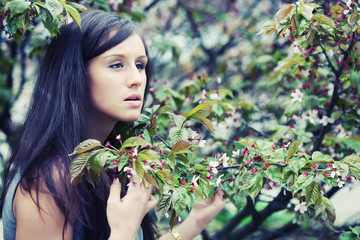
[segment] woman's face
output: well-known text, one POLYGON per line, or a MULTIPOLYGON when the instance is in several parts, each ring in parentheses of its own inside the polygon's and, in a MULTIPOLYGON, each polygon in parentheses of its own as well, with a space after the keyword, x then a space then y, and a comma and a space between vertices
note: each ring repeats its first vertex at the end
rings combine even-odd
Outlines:
POLYGON ((119 44, 91 60, 88 69, 91 82, 91 97, 96 109, 96 113, 97 117, 104 121, 116 122, 120 120, 125 122, 138 120, 143 103, 144 95, 147 79, 145 69, 148 59, 146 55, 144 43, 138 34, 133 34, 119 44))

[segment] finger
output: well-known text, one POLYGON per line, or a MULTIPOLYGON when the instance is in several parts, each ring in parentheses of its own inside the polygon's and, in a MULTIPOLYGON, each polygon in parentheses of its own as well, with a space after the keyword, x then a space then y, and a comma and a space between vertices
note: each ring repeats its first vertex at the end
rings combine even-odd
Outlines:
POLYGON ((115 178, 111 186, 110 187, 110 191, 108 199, 108 202, 118 202, 120 198, 121 189, 121 185, 118 178, 115 178))
POLYGON ((152 194, 153 186, 154 185, 149 184, 147 187, 147 195, 150 196, 152 194))
POLYGON ((158 202, 156 198, 152 195, 150 195, 147 207, 147 211, 145 212, 148 212, 156 206, 158 202))

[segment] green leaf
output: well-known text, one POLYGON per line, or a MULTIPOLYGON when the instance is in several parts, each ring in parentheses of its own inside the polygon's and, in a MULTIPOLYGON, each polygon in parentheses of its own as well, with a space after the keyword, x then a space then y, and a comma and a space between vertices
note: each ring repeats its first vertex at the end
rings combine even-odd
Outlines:
POLYGON ((213 130, 213 125, 212 121, 206 118, 201 118, 203 119, 200 119, 203 126, 207 129, 213 133, 214 133, 213 130))
POLYGON ((155 209, 156 217, 157 215, 158 223, 160 222, 160 221, 165 215, 168 211, 171 205, 171 198, 172 194, 169 192, 167 192, 162 195, 155 209))
POLYGON ((189 142, 182 140, 180 140, 176 142, 172 149, 172 154, 176 154, 183 151, 188 149, 191 145, 189 142))
POLYGON ((268 178, 274 182, 280 182, 282 177, 282 167, 274 165, 271 165, 265 172, 265 173, 268 177, 268 178))
POLYGON ((295 4, 284 4, 276 14, 276 19, 277 23, 283 23, 289 21, 292 16, 295 12, 296 6, 295 4))
POLYGON ((287 159, 289 159, 298 151, 301 146, 301 143, 299 142, 292 142, 289 147, 288 150, 287 155, 287 159))
POLYGON ((356 163, 360 163, 360 158, 359 156, 355 154, 352 154, 347 156, 342 160, 340 161, 349 165, 355 164, 356 163))
POLYGON ((151 149, 147 149, 140 151, 137 155, 138 159, 144 161, 144 160, 151 161, 155 161, 160 159, 160 158, 159 154, 155 151, 151 149))
POLYGON ((302 175, 299 175, 295 182, 296 186, 295 186, 294 190, 297 191, 301 189, 305 189, 312 183, 314 178, 313 177, 313 176, 309 174, 310 175, 306 176, 304 174, 300 174, 302 175))
POLYGON ((312 155, 311 160, 315 162, 332 162, 334 161, 332 157, 328 155, 322 154, 321 152, 315 151, 312 155))
POLYGON ((186 129, 177 127, 172 127, 169 132, 169 136, 172 142, 175 143, 181 140, 187 140, 188 138, 188 131, 186 129))
POLYGON ((269 139, 270 141, 274 141, 276 142, 280 139, 284 137, 284 136, 291 128, 288 126, 279 126, 277 130, 269 139))
POLYGON ((350 232, 345 232, 343 233, 339 236, 339 240, 358 240, 358 238, 354 233, 350 232))
POLYGON ((45 5, 47 10, 48 10, 53 18, 54 19, 55 19, 63 12, 64 8, 61 3, 60 4, 58 0, 45 0, 46 5, 45 5))
POLYGON ((355 25, 359 25, 360 17, 360 13, 356 12, 353 12, 348 19, 348 22, 351 27, 354 27, 355 25))
POLYGON ((236 142, 247 146, 253 147, 251 146, 254 146, 256 148, 258 148, 258 146, 255 140, 251 138, 245 138, 241 140, 236 142))
MULTIPOLYGON (((358 71, 351 71, 350 74, 350 83, 353 88, 357 88, 359 92, 360 86, 360 72, 358 71)), ((360 14, 358 14, 359 16, 360 18, 360 14)))
POLYGON ((349 166, 346 164, 339 162, 334 162, 334 164, 339 171, 341 175, 342 178, 345 179, 349 172, 349 166))
POLYGON ((336 217, 336 212, 334 207, 329 199, 325 197, 322 197, 322 200, 326 207, 325 206, 325 210, 323 214, 323 217, 326 223, 331 226, 334 224, 336 217))
POLYGON ((169 171, 164 170, 160 170, 154 173, 159 177, 159 178, 170 186, 173 187, 174 185, 174 179, 172 173, 169 171))
POLYGON ((173 113, 173 110, 171 106, 169 105, 164 105, 166 106, 161 106, 163 107, 159 108, 158 112, 159 114, 164 113, 173 113))
POLYGON ((95 139, 88 139, 82 142, 74 149, 73 153, 69 154, 69 156, 76 154, 79 154, 87 151, 96 147, 102 146, 100 142, 101 141, 99 141, 95 139))
POLYGON ((86 166, 89 159, 90 152, 86 152, 77 156, 77 157, 73 159, 70 165, 70 170, 71 182, 75 181, 76 184, 80 182, 83 171, 86 166))
POLYGON ((306 189, 306 203, 307 201, 309 205, 314 204, 318 201, 319 198, 321 198, 321 191, 319 186, 317 182, 313 181, 312 181, 308 187, 306 189))
POLYGON ((143 176, 146 181, 150 184, 154 186, 158 189, 159 189, 159 186, 155 179, 145 170, 144 171, 144 176, 143 176))
POLYGON ((353 227, 349 227, 352 232, 356 235, 358 236, 356 237, 360 237, 360 226, 357 226, 353 227))
POLYGON ((21 0, 15 0, 13 1, 7 1, 7 3, 5 5, 5 10, 9 10, 11 14, 11 17, 16 14, 22 13, 26 11, 30 5, 31 3, 32 2, 21 0))
POLYGON ((298 173, 300 169, 301 169, 309 162, 306 159, 302 158, 294 158, 296 159, 292 159, 288 162, 289 166, 289 167, 294 173, 298 173))
POLYGON ((186 119, 187 118, 182 115, 174 115, 173 117, 175 125, 179 128, 182 128, 183 124, 186 120, 186 119))
POLYGON ((334 21, 330 18, 322 14, 318 14, 318 13, 313 15, 313 18, 323 24, 325 24, 329 26, 333 29, 335 28, 335 24, 334 21))
POLYGON ((349 168, 351 173, 359 180, 360 180, 360 169, 354 166, 350 166, 349 168))
POLYGON ((139 160, 136 160, 134 166, 135 164, 135 171, 139 177, 141 179, 142 179, 144 175, 144 171, 145 171, 142 164, 139 160))
POLYGON ((121 148, 125 148, 138 146, 147 145, 151 145, 143 139, 139 137, 131 137, 129 138, 122 144, 121 148))
POLYGON ((252 173, 248 171, 244 171, 242 174, 238 174, 235 179, 234 186, 236 192, 239 193, 245 190, 250 188, 256 182, 257 178, 257 174, 252 174, 252 173))
POLYGON ((76 9, 69 5, 64 5, 64 6, 66 10, 77 23, 79 26, 81 30, 81 18, 79 13, 76 9))
POLYGON ((200 104, 189 112, 182 115, 187 118, 191 118, 200 119, 208 117, 211 113, 212 109, 212 105, 217 101, 213 101, 209 102, 204 102, 200 104))
POLYGON ((200 176, 199 181, 199 185, 206 198, 209 198, 211 190, 210 184, 208 179, 206 177, 202 176, 200 176))
POLYGON ((255 183, 254 183, 249 190, 249 195, 252 199, 254 203, 256 197, 259 193, 262 188, 263 184, 263 178, 262 174, 256 174, 257 176, 255 183))
POLYGON ((121 155, 118 159, 118 172, 121 172, 124 167, 128 162, 128 156, 124 155, 122 157, 121 155))
POLYGON ((289 118, 298 113, 300 110, 302 106, 302 105, 299 101, 295 101, 295 102, 290 101, 285 109, 285 110, 284 114, 289 118))
POLYGON ((172 202, 173 208, 174 208, 176 212, 176 216, 178 216, 184 211, 186 206, 183 195, 176 190, 178 189, 174 189, 172 196, 172 202))
POLYGON ((116 159, 117 155, 117 154, 107 149, 101 149, 95 152, 92 152, 90 156, 89 157, 90 165, 90 169, 93 179, 97 182, 101 171, 102 171, 108 159, 116 159))

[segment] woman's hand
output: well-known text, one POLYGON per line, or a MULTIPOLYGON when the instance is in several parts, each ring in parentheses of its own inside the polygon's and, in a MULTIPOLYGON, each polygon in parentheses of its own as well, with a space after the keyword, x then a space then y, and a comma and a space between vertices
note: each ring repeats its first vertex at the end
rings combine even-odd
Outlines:
MULTIPOLYGON (((207 226, 215 217, 226 205, 224 198, 223 193, 220 188, 215 195, 211 199, 207 199, 204 203, 196 202, 195 203, 187 218, 179 226, 175 227, 176 231, 180 234, 183 240, 190 240, 202 232, 207 226)), ((175 238, 171 234, 167 233, 159 239, 164 240, 172 240, 175 238)))
POLYGON ((204 203, 196 202, 198 201, 195 202, 193 207, 185 221, 189 221, 193 222, 200 232, 207 227, 207 226, 215 217, 225 206, 226 204, 224 198, 223 192, 219 188, 215 195, 211 199, 207 199, 204 203))
POLYGON ((107 203, 107 217, 111 231, 109 239, 134 239, 140 226, 142 220, 148 211, 149 211, 157 205, 157 201, 153 195, 152 197, 152 186, 144 186, 135 174, 130 180, 129 188, 126 194, 123 198, 120 198, 121 189, 121 185, 116 178, 110 188, 110 192, 107 203))

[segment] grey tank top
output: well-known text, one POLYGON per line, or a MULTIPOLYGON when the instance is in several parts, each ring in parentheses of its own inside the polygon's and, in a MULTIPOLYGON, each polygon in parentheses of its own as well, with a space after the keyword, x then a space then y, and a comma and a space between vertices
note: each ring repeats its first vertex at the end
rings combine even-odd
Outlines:
MULTIPOLYGON (((19 184, 20 178, 20 174, 16 174, 9 186, 8 190, 6 194, 4 203, 2 211, 3 231, 3 239, 6 240, 15 240, 16 232, 16 219, 13 212, 13 202, 17 187, 19 184)), ((82 240, 83 238, 81 233, 83 232, 81 223, 78 220, 75 224, 74 234, 73 236, 73 240, 82 240)), ((140 227, 137 233, 135 240, 143 240, 143 232, 141 227, 140 227)))

